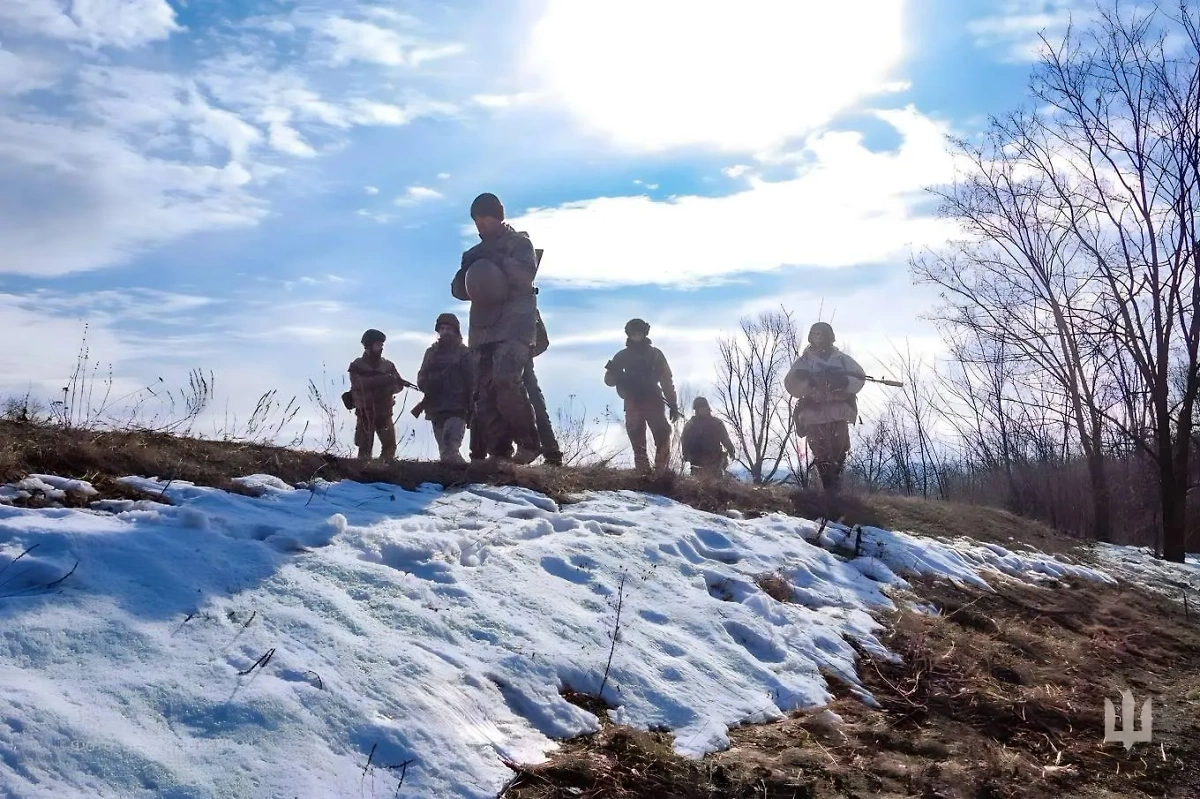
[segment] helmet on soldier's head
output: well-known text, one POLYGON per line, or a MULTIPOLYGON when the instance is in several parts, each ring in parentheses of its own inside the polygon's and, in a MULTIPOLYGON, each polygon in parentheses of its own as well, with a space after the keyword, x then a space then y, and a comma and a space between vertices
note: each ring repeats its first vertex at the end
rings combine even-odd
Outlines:
POLYGON ((624 329, 626 335, 631 336, 638 334, 645 336, 649 334, 650 326, 647 322, 639 318, 634 318, 627 322, 624 329))
POLYGON ((828 338, 831 343, 836 340, 832 326, 826 322, 815 322, 810 328, 808 335, 808 341, 811 343, 816 333, 823 332, 828 338))
POLYGON ((467 293, 472 302, 478 302, 485 305, 497 304, 503 302, 508 293, 508 284, 504 273, 498 265, 487 259, 476 260, 468 269, 465 278, 467 293))
POLYGON ((449 326, 457 333, 461 334, 461 328, 460 321, 456 315, 451 313, 442 313, 437 317, 434 328, 435 332, 444 326, 449 326))
POLYGON ((374 329, 369 329, 362 335, 361 342, 364 347, 369 346, 374 343, 382 343, 386 341, 386 335, 381 331, 374 329))
POLYGON ((710 406, 708 400, 702 396, 697 396, 692 403, 693 410, 708 409, 710 406))

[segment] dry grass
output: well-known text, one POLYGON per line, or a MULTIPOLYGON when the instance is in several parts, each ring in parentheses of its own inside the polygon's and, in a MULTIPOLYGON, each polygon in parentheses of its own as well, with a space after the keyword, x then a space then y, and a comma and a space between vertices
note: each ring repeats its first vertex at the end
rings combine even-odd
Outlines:
POLYGON ((640 732, 604 723, 600 733, 568 741, 547 763, 529 769, 512 764, 517 776, 505 795, 519 799, 558 799, 568 797, 745 797, 847 799, 854 797, 940 797, 944 799, 1050 799, 1054 797, 1193 797, 1200 794, 1200 739, 1194 734, 1200 690, 1200 632, 1175 611, 1142 592, 1077 583, 1046 589, 1021 585, 1005 586, 1003 593, 985 594, 939 582, 916 583, 921 595, 944 609, 938 618, 907 612, 895 614, 886 644, 902 656, 902 663, 874 662, 864 654, 858 670, 882 709, 870 709, 835 682, 833 709, 844 721, 836 730, 823 723, 820 709, 796 714, 780 722, 733 729, 730 749, 693 762, 674 755, 669 734, 640 732), (1155 696, 1154 744, 1127 752, 1118 744, 1103 744, 1103 701, 1127 686, 1140 697, 1155 696))

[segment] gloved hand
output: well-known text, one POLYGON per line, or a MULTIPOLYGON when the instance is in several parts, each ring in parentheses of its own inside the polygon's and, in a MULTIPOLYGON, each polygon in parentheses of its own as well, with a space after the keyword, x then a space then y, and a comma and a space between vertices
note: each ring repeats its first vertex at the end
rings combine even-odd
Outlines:
POLYGON ((837 391, 844 390, 849 384, 849 376, 844 373, 831 373, 826 375, 826 385, 828 390, 833 391, 837 391))
POLYGON ((671 408, 670 413, 670 419, 672 423, 676 423, 684 418, 682 413, 676 408, 671 408))

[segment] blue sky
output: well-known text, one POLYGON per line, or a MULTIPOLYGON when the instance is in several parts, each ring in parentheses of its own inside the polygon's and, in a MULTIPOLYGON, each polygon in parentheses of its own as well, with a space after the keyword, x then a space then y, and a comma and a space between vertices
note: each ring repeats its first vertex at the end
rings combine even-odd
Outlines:
MULTIPOLYGON (((935 355, 939 339, 922 316, 935 298, 908 279, 907 255, 953 236, 923 190, 953 175, 943 136, 977 132, 987 116, 1023 102, 1038 30, 1058 33, 1089 9, 1071 0, 815 3, 797 0, 684 3, 677 0, 372 2, 181 0, 29 0, 0 7, 0 331, 27 344, 0 354, 0 389, 52 395, 70 372, 86 322, 92 359, 112 367, 120 391, 156 381, 180 387, 195 366, 217 375, 217 409, 244 417, 265 390, 304 401, 307 380, 340 379, 366 326, 389 332, 388 354, 412 377, 438 312, 465 310, 446 290, 463 248, 471 243, 467 208, 480 190, 500 194, 512 222, 544 249, 541 302, 553 344, 537 366, 552 409, 574 395, 592 411, 617 399, 601 382, 603 362, 622 345, 624 320, 644 316, 680 379, 701 388, 712 379, 716 337, 734 330, 741 316, 785 304, 806 325, 823 314, 869 370, 882 371, 897 346, 935 355)), ((428 455, 423 422, 415 447, 428 455)))

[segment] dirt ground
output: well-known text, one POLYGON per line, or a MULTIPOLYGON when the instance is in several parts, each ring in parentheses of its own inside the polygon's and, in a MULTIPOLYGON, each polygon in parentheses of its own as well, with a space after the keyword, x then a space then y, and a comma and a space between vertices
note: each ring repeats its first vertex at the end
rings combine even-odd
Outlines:
POLYGON ((1009 582, 998 593, 986 594, 940 581, 914 584, 920 596, 943 610, 937 618, 906 611, 891 616, 887 646, 902 656, 902 665, 876 661, 860 652, 859 674, 881 707, 874 710, 835 686, 836 701, 828 708, 843 720, 832 727, 821 710, 798 713, 783 721, 733 729, 730 749, 693 762, 673 755, 670 734, 640 732, 607 724, 599 734, 569 741, 548 763, 530 768, 514 767, 514 780, 501 796, 517 799, 640 797, 763 797, 768 799, 878 797, 924 797, 928 799, 1036 799, 1055 797, 1200 797, 1200 628, 1162 600, 1130 587, 1114 588, 1079 582, 1044 588, 1009 582), (1127 750, 1119 743, 1104 743, 1104 698, 1111 698, 1119 713, 1121 689, 1129 688, 1138 702, 1153 699, 1153 741, 1127 750))

